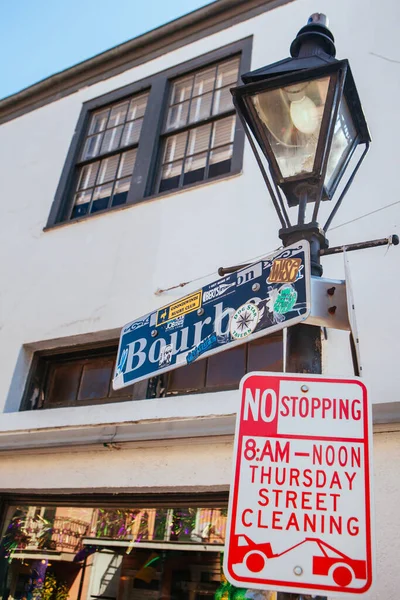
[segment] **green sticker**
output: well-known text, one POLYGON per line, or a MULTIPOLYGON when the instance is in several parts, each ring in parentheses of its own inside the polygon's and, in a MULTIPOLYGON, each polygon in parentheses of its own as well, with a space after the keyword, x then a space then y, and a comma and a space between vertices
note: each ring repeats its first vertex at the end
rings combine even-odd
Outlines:
POLYGON ((273 311, 280 314, 284 314, 291 311, 296 303, 298 295, 296 290, 292 286, 288 286, 280 289, 277 297, 274 304, 273 311))

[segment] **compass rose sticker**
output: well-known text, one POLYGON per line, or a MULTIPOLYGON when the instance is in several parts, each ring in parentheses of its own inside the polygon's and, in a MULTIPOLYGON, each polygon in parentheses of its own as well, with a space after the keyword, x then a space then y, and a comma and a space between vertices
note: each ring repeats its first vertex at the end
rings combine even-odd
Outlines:
POLYGON ((235 339, 242 339, 250 335, 255 329, 259 320, 259 310, 253 303, 247 303, 238 308, 231 318, 230 329, 231 336, 235 339))

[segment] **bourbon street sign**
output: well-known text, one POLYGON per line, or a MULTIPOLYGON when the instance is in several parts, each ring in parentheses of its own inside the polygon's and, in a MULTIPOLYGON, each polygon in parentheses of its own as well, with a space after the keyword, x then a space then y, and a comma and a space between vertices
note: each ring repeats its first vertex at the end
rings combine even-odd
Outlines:
POLYGON ((113 384, 114 390, 191 363, 196 360, 306 320, 310 312, 310 263, 308 242, 301 241, 221 279, 128 324, 122 329, 113 384))
POLYGON ((330 595, 362 594, 370 588, 372 581, 373 555, 370 482, 371 472, 372 422, 366 386, 357 378, 341 379, 299 374, 250 373, 241 380, 241 403, 236 428, 233 481, 231 486, 224 568, 225 577, 234 585, 240 587, 278 590, 301 593, 330 595))

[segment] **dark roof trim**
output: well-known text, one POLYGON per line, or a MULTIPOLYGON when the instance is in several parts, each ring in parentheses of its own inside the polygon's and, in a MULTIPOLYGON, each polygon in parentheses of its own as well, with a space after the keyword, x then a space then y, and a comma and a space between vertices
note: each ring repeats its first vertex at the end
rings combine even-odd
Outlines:
POLYGON ((0 100, 0 124, 6 122, 77 91, 82 88, 117 75, 124 71, 154 59, 159 56, 263 13, 294 0, 216 0, 215 2, 104 52, 61 72, 55 74, 17 93, 0 100))

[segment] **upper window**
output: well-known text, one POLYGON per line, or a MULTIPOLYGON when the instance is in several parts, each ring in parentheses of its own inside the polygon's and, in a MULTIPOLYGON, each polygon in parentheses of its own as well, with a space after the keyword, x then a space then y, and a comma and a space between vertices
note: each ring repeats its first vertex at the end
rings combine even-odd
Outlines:
POLYGON ((162 159, 156 191, 160 192, 177 188, 230 172, 236 120, 229 88, 237 83, 239 68, 239 56, 232 60, 224 61, 211 67, 178 79, 172 84, 162 143, 162 159))
POLYGON ((72 207, 69 218, 75 218, 93 213, 126 203, 136 157, 139 139, 148 98, 148 94, 141 94, 123 102, 112 105, 93 113, 90 118, 89 125, 79 160, 77 165, 78 169, 77 180, 72 207))
POLYGON ((67 158, 48 221, 48 227, 62 221, 70 221, 142 201, 151 196, 241 171, 244 144, 244 132, 237 122, 229 88, 238 84, 240 74, 250 69, 251 37, 222 48, 85 103, 76 130, 67 158))

